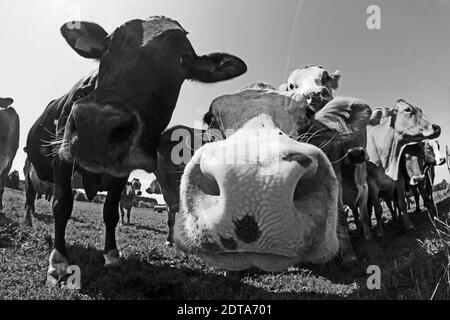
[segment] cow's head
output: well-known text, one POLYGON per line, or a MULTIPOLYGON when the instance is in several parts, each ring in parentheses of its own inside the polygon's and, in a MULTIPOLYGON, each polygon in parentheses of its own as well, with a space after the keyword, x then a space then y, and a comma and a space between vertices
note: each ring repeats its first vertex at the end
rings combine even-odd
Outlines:
POLYGON ((187 33, 178 22, 165 17, 158 16, 144 20, 133 20, 126 23, 109 35, 103 28, 96 24, 88 22, 71 22, 62 26, 61 33, 71 47, 82 57, 99 60, 98 78, 94 90, 85 97, 75 103, 65 124, 64 141, 60 150, 60 156, 67 161, 76 161, 87 170, 97 173, 109 173, 115 176, 125 176, 135 169, 144 169, 151 172, 155 169, 156 150, 161 133, 169 123, 176 104, 182 83, 186 79, 208 83, 217 82, 233 78, 246 72, 246 65, 240 58, 224 53, 215 53, 203 56, 197 55, 187 37, 187 33))
MULTIPOLYGON (((334 256, 339 246, 336 233, 338 182, 330 162, 324 152, 314 145, 297 141, 299 132, 303 128, 308 128, 316 121, 303 96, 293 92, 284 94, 272 91, 247 90, 236 94, 223 96, 214 100, 205 119, 209 128, 223 132, 227 139, 206 144, 198 150, 185 169, 180 185, 181 205, 181 215, 176 227, 175 243, 183 250, 200 255, 206 261, 229 270, 243 270, 253 266, 261 269, 277 271, 299 262, 323 262, 334 256)), ((335 131, 329 138, 344 141, 335 131)))
POLYGON ((398 138, 406 143, 415 142, 419 142, 425 139, 430 139, 437 138, 441 132, 441 128, 437 125, 434 124, 424 116, 422 110, 418 107, 414 106, 403 99, 399 99, 393 108, 388 112, 388 116, 390 116, 391 126, 395 131, 398 138))
POLYGON ((365 103, 353 98, 337 98, 327 105, 314 115, 315 120, 310 127, 304 128, 299 131, 301 141, 305 141, 322 149, 334 165, 342 162, 354 164, 359 164, 365 162, 366 158, 365 141, 365 131, 370 119, 372 112, 370 107, 365 103))
POLYGON ((445 155, 441 152, 440 147, 438 140, 434 139, 430 139, 432 140, 425 140, 424 145, 424 150, 425 162, 428 164, 436 166, 440 166, 446 163, 446 159, 445 155))
POLYGON ((341 76, 338 70, 331 74, 320 66, 316 65, 305 65, 292 72, 288 79, 287 83, 280 86, 280 91, 294 91, 305 96, 309 105, 317 111, 324 107, 327 103, 333 99, 333 90, 337 90, 339 80, 341 76))
POLYGON ((14 100, 11 98, 0 98, 0 109, 9 107, 9 106, 13 104, 14 100))

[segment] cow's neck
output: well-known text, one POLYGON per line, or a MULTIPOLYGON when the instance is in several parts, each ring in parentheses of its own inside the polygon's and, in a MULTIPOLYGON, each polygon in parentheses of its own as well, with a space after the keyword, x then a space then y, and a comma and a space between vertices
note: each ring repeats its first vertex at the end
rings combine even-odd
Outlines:
POLYGON ((405 145, 403 141, 402 136, 395 132, 395 130, 391 125, 391 118, 389 117, 376 126, 368 126, 367 130, 369 143, 373 145, 368 147, 369 153, 369 161, 377 165, 381 165, 384 169, 387 175, 394 180, 397 180, 398 176, 400 155, 405 145))

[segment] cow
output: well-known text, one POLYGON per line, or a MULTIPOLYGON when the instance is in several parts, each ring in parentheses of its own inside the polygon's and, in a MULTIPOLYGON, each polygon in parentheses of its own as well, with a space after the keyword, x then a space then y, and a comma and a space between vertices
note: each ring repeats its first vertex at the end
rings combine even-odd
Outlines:
POLYGON ((416 159, 420 160, 424 177, 424 182, 412 186, 412 190, 416 206, 416 213, 420 213, 420 196, 424 199, 424 203, 429 210, 431 207, 431 212, 435 211, 435 206, 433 196, 433 188, 435 180, 435 166, 440 166, 446 163, 446 159, 440 150, 439 140, 435 139, 433 140, 426 140, 420 144, 420 154, 417 155, 416 159))
POLYGON ((282 91, 294 91, 305 96, 307 100, 308 105, 317 112, 333 99, 333 91, 338 89, 339 83, 341 76, 340 72, 336 71, 331 74, 321 66, 314 64, 307 64, 298 68, 291 73, 286 83, 280 85, 279 89, 282 91))
MULTIPOLYGON (((305 96, 309 107, 315 112, 319 111, 325 106, 330 103, 343 103, 342 99, 335 100, 333 92, 337 90, 341 76, 340 72, 336 71, 331 74, 321 66, 313 64, 308 64, 300 67, 293 71, 288 78, 287 83, 280 86, 280 90, 292 91, 305 96)), ((342 183, 343 198, 343 204, 347 205, 352 211, 358 228, 361 229, 365 239, 371 239, 371 233, 369 225, 369 215, 367 211, 367 204, 369 193, 367 179, 367 170, 365 161, 360 161, 353 163, 347 159, 344 163, 341 168, 340 182, 342 183), (361 216, 361 221, 358 217, 361 216)), ((365 134, 363 133, 359 138, 359 144, 354 145, 355 148, 365 148, 366 144, 365 134)), ((347 211, 340 208, 343 217, 347 211)), ((341 154, 346 154, 346 150, 341 154)))
POLYGON ((11 106, 15 101, 11 98, 0 98, 0 214, 3 214, 3 194, 11 167, 19 146, 20 130, 20 122, 19 117, 15 109, 11 106))
POLYGON ((69 265, 65 241, 65 229, 73 208, 71 177, 74 172, 79 172, 88 198, 93 199, 97 192, 106 190, 108 194, 102 211, 106 228, 105 237, 105 266, 119 264, 119 252, 116 244, 115 229, 119 219, 119 206, 120 196, 131 172, 137 168, 152 172, 156 169, 156 152, 161 134, 170 122, 177 101, 181 86, 185 80, 213 83, 231 79, 247 72, 246 64, 236 56, 224 53, 214 53, 202 56, 197 55, 187 37, 187 33, 177 21, 161 16, 155 16, 145 20, 136 19, 126 22, 109 35, 100 25, 91 22, 77 21, 64 24, 61 28, 61 34, 73 50, 83 57, 99 61, 98 69, 76 83, 68 93, 50 103, 28 133, 27 146, 28 156, 41 180, 54 182, 55 188, 52 206, 55 223, 55 244, 49 259, 48 280, 53 285, 58 285, 56 279, 65 274, 69 265))
POLYGON ((122 225, 124 224, 124 217, 125 213, 124 209, 128 210, 127 211, 127 224, 130 225, 131 212, 134 202, 136 196, 142 196, 141 188, 141 184, 139 179, 134 178, 131 182, 127 182, 122 192, 119 205, 121 213, 121 217, 122 225))
POLYGON ((370 117, 370 108, 362 104, 334 104, 326 106, 318 113, 309 108, 304 96, 293 92, 247 90, 231 95, 225 95, 214 100, 206 117, 208 129, 220 130, 227 139, 207 143, 197 150, 189 163, 185 167, 180 186, 180 216, 176 221, 174 238, 176 246, 185 252, 198 255, 207 262, 230 271, 239 271, 254 267, 269 271, 278 271, 300 262, 311 262, 316 263, 328 261, 336 255, 340 246, 337 233, 339 182, 330 160, 320 148, 306 142, 299 133, 315 124, 322 129, 318 134, 327 135, 322 146, 349 142, 355 139, 355 132, 360 133, 370 117), (335 124, 340 125, 344 133, 335 130, 335 124))
MULTIPOLYGON (((154 173, 157 178, 156 180, 159 184, 165 201, 168 207, 168 235, 166 245, 172 247, 174 242, 173 238, 176 215, 179 210, 180 196, 179 198, 181 177, 187 163, 190 161, 196 150, 206 143, 219 140, 223 140, 224 137, 219 130, 207 130, 198 129, 182 125, 177 125, 166 130, 162 135, 160 144, 158 148, 157 168, 154 173)), ((276 90, 273 86, 264 82, 254 82, 243 86, 239 91, 250 90, 276 90)), ((204 123, 210 123, 209 119, 204 119, 204 123)))
POLYGON ((407 211, 405 196, 405 189, 404 176, 400 174, 402 154, 407 146, 412 144, 416 144, 426 139, 433 139, 439 137, 441 130, 439 126, 426 119, 421 109, 409 103, 403 99, 398 99, 393 108, 376 108, 373 113, 369 124, 367 127, 367 150, 370 162, 384 169, 386 174, 396 183, 396 188, 397 204, 402 214, 401 217, 404 227, 408 230, 415 228, 407 211))
POLYGON ((35 199, 41 199, 43 195, 46 201, 50 201, 53 194, 54 187, 53 183, 41 180, 39 178, 34 167, 31 163, 27 157, 23 170, 25 179, 25 191, 26 195, 25 210, 24 224, 30 227, 32 226, 32 220, 31 216, 35 214, 35 199))

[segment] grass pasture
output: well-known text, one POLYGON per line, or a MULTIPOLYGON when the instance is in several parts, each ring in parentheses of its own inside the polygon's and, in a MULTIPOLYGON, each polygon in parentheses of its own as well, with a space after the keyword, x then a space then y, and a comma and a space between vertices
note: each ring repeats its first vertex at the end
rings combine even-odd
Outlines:
POLYGON ((450 199, 440 194, 436 195, 441 221, 448 224, 436 222, 434 227, 426 213, 413 217, 416 227, 413 232, 404 233, 398 225, 388 222, 386 238, 367 242, 354 232, 352 238, 360 263, 358 267, 346 269, 334 263, 323 266, 308 266, 294 267, 282 273, 268 273, 260 272, 244 273, 237 277, 225 277, 225 271, 206 265, 198 258, 186 255, 164 245, 167 234, 166 223, 166 213, 159 214, 148 209, 132 209, 132 225, 126 226, 119 225, 117 229, 117 242, 122 255, 120 267, 104 270, 102 253, 104 240, 104 230, 100 204, 75 202, 73 215, 67 228, 66 237, 70 262, 81 267, 82 288, 79 292, 47 287, 45 283, 49 255, 53 242, 53 220, 49 203, 42 200, 36 202, 37 220, 33 218, 33 228, 27 228, 21 225, 25 198, 23 192, 7 189, 4 196, 5 215, 0 218, 0 299, 431 299, 450 299, 449 256, 450 238, 448 225, 450 221, 450 199), (381 270, 381 290, 368 290, 366 284, 368 276, 366 270, 369 265, 378 265, 381 270))

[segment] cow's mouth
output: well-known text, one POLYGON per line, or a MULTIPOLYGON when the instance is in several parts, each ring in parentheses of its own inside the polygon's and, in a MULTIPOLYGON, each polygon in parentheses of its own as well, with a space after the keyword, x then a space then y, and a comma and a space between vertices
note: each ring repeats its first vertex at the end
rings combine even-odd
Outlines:
POLYGON ((277 254, 246 251, 238 252, 233 252, 213 253, 202 251, 200 251, 196 254, 205 261, 215 266, 231 271, 241 271, 253 268, 257 268, 269 272, 278 272, 300 263, 311 263, 316 264, 325 262, 330 260, 337 254, 337 250, 328 252, 322 251, 320 255, 314 255, 305 260, 298 257, 288 256, 277 254))
POLYGON ((78 138, 75 134, 70 137, 66 137, 59 150, 59 155, 62 160, 71 163, 76 163, 86 170, 93 173, 100 174, 109 174, 116 177, 124 177, 129 175, 133 171, 139 169, 149 172, 153 172, 155 169, 155 162, 153 158, 145 154, 140 148, 135 145, 134 141, 130 139, 126 144, 126 146, 114 159, 108 160, 107 157, 100 159, 93 159, 78 150, 78 138))

